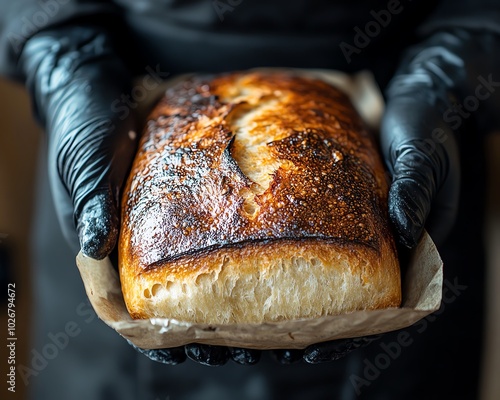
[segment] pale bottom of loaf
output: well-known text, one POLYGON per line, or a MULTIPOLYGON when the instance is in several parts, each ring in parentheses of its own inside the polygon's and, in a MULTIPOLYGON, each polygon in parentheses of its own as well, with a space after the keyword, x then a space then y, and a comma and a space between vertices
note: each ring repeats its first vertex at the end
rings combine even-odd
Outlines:
POLYGON ((274 242, 263 244, 248 244, 241 248, 227 248, 210 251, 206 254, 161 264, 152 269, 136 274, 137 268, 122 260, 121 276, 122 288, 128 309, 133 318, 170 318, 189 322, 213 324, 242 323, 256 323, 334 315, 360 310, 396 307, 401 304, 401 296, 399 267, 392 248, 384 240, 379 252, 369 247, 350 243, 345 246, 313 240, 305 242, 274 242))

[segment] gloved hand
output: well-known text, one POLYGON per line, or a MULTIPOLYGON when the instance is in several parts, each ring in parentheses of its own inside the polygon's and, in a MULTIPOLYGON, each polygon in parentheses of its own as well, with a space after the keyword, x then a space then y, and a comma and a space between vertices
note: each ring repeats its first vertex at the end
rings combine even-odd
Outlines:
POLYGON ((342 339, 313 344, 302 350, 273 350, 272 353, 277 362, 285 365, 294 363, 302 360, 308 363, 313 364, 336 361, 344 357, 353 351, 362 348, 379 339, 382 335, 372 335, 363 337, 342 339))
POLYGON ((416 245, 425 227, 438 246, 444 241, 453 225, 457 212, 460 186, 459 143, 464 126, 470 126, 467 136, 498 126, 497 116, 500 110, 498 88, 500 84, 500 40, 497 34, 456 29, 448 31, 435 33, 425 41, 409 49, 386 92, 387 104, 381 127, 381 145, 387 166, 392 174, 392 182, 389 194, 389 214, 400 243, 409 248, 416 245))
MULTIPOLYGON (((458 136, 465 125, 476 125, 477 131, 486 130, 500 124, 493 116, 500 111, 500 95, 494 95, 495 87, 500 87, 500 37, 491 33, 476 33, 458 29, 453 31, 436 33, 427 40, 409 49, 387 91, 387 103, 381 126, 381 147, 392 177, 388 202, 390 218, 400 243, 410 249, 417 244, 425 226, 438 246, 443 242, 453 225, 458 208, 460 184, 460 173, 458 136), (471 111, 477 111, 475 116, 460 108, 469 106, 471 111), (491 75, 492 71, 498 71, 498 79, 492 80, 491 75), (483 108, 475 107, 476 102, 483 102, 483 108), (477 96, 467 101, 468 95, 477 96), (473 102, 471 107, 466 101, 473 102)), ((337 359, 336 342, 329 342, 313 346, 307 357, 323 362, 337 359)), ((346 341, 344 354, 373 342, 373 338, 360 338, 346 341)))
POLYGON ((49 177, 55 207, 63 233, 76 252, 80 247, 83 253, 95 259, 104 259, 116 245, 119 227, 118 203, 120 190, 129 168, 136 146, 133 110, 117 113, 112 106, 122 97, 129 92, 131 87, 131 75, 125 65, 115 53, 111 37, 103 28, 75 26, 39 33, 27 41, 20 58, 20 64, 26 77, 26 84, 32 98, 35 114, 47 133, 49 177))
POLYGON ((153 350, 148 350, 137 347, 129 341, 129 344, 140 353, 157 362, 169 365, 176 365, 185 361, 187 357, 194 361, 203 365, 212 366, 220 366, 226 364, 230 359, 239 364, 244 365, 252 365, 256 363, 260 360, 261 352, 257 350, 220 346, 216 346, 200 344, 195 343, 173 348, 153 350))
MULTIPOLYGON (((490 32, 473 32, 462 28, 434 34, 426 40, 408 50, 386 93, 387 103, 381 127, 381 147, 392 177, 388 201, 390 217, 400 243, 409 249, 416 245, 425 227, 438 246, 443 242, 452 228, 458 208, 460 185, 459 140, 465 126, 473 127, 471 134, 483 133, 500 127, 500 36, 490 32)), ((303 353, 295 351, 280 351, 285 357, 281 361, 301 359, 314 363, 336 360, 354 350, 367 345, 382 335, 321 343, 308 347, 303 353)))
MULTIPOLYGON (((230 359, 242 365, 252 365, 257 363, 260 359, 262 351, 250 349, 194 344, 174 348, 155 350, 148 350, 139 348, 129 341, 129 344, 142 354, 157 362, 169 365, 176 365, 185 361, 187 357, 201 364, 209 366, 220 366, 226 364, 230 359)), ((303 360, 309 363, 314 364, 337 360, 345 356, 352 351, 366 346, 375 340, 379 339, 381 335, 370 336, 350 339, 344 339, 320 343, 312 345, 303 350, 272 350, 271 352, 275 360, 279 363, 285 365, 294 363, 303 360)))
MULTIPOLYGON (((64 234, 76 252, 80 247, 84 254, 95 259, 102 259, 110 254, 116 245, 119 229, 119 207, 120 191, 128 172, 136 147, 136 138, 134 109, 124 110, 124 104, 119 101, 131 91, 132 77, 126 65, 116 53, 110 33, 100 27, 75 26, 42 32, 27 41, 20 59, 20 64, 26 77, 26 85, 31 94, 35 113, 47 133, 49 176, 56 211, 64 234)), ((219 348, 193 344, 182 348, 165 351, 139 350, 152 359, 174 364, 185 358, 185 352, 195 361, 205 364, 219 364, 227 361, 229 356, 239 363, 255 363, 259 354, 251 350, 219 348)))

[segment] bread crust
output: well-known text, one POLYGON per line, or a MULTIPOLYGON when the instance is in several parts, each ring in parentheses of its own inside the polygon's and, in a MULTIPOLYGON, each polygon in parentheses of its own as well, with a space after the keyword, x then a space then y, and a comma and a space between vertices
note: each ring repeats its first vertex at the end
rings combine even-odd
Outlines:
POLYGON ((401 303, 400 272, 386 210, 388 188, 382 163, 374 140, 345 94, 325 82, 288 73, 238 72, 216 76, 195 76, 169 89, 150 115, 124 191, 122 202, 122 225, 119 243, 120 276, 126 305, 133 318, 165 317, 200 323, 258 323, 342 313, 362 309, 397 307, 401 303))

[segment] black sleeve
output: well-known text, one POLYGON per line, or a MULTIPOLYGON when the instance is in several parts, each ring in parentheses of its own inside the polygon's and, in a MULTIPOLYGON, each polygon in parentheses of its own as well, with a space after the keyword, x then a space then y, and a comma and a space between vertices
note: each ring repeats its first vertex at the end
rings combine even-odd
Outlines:
POLYGON ((437 31, 445 29, 462 28, 474 30, 486 30, 500 34, 500 0, 442 0, 437 5, 434 10, 427 18, 419 28, 417 33, 421 37, 426 37, 437 31))
POLYGON ((114 16, 118 11, 118 7, 112 1, 104 0, 0 0, 0 76, 19 81, 25 79, 17 65, 19 57, 27 40, 38 32, 79 19, 98 20, 105 20, 112 21, 114 16))

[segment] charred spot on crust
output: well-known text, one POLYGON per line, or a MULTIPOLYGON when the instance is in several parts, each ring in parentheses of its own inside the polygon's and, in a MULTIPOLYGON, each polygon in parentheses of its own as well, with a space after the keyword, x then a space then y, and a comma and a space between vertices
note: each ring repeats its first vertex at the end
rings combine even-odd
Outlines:
POLYGON ((381 236, 387 234, 385 209, 379 199, 386 200, 387 188, 374 178, 383 168, 372 138, 362 124, 360 118, 343 92, 321 81, 285 74, 235 73, 207 78, 193 78, 171 88, 150 115, 124 193, 122 208, 122 232, 126 232, 140 264, 154 266, 160 261, 241 243, 308 238, 342 242, 358 242, 376 249, 381 236))

